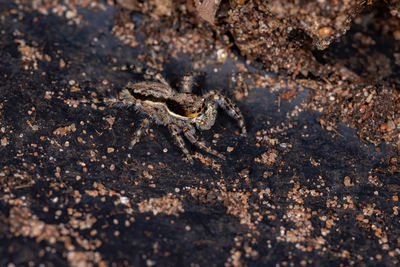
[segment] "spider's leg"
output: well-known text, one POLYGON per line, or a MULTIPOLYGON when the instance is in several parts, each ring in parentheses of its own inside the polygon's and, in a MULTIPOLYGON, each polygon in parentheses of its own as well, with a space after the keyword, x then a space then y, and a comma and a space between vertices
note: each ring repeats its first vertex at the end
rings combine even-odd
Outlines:
POLYGON ((203 141, 199 140, 197 136, 195 134, 195 129, 193 125, 189 124, 188 124, 184 127, 183 132, 184 134, 187 139, 193 144, 207 152, 222 159, 225 159, 225 156, 213 149, 206 145, 203 141))
POLYGON ((132 95, 128 89, 128 88, 134 83, 130 82, 126 85, 128 86, 120 92, 119 96, 120 100, 120 103, 125 106, 130 106, 135 105, 137 100, 132 95))
POLYGON ((219 93, 214 93, 216 94, 211 97, 213 97, 212 99, 218 103, 218 105, 228 113, 228 115, 237 120, 238 123, 241 129, 243 137, 244 136, 246 136, 247 131, 245 125, 244 118, 240 110, 232 100, 219 93))
POLYGON ((150 124, 150 120, 149 118, 145 118, 141 123, 139 127, 139 129, 137 129, 133 137, 130 142, 129 148, 131 149, 139 140, 143 132, 146 131, 150 124))
POLYGON ((160 73, 153 69, 142 67, 143 66, 130 65, 129 68, 133 73, 140 74, 145 74, 144 77, 147 80, 154 80, 168 86, 170 86, 168 82, 166 80, 160 73))
POLYGON ((116 96, 106 97, 102 99, 102 102, 106 105, 113 107, 120 108, 125 107, 129 107, 135 105, 137 100, 133 97, 127 88, 133 83, 129 82, 126 88, 121 91, 118 96, 116 96))
POLYGON ((127 105, 125 103, 124 105, 118 97, 106 97, 108 98, 103 98, 103 100, 102 100, 104 104, 109 106, 116 107, 122 107, 127 105))
POLYGON ((183 78, 181 82, 181 92, 186 93, 191 93, 192 91, 193 81, 196 76, 202 75, 206 74, 204 72, 196 71, 190 71, 192 72, 188 72, 183 78))
POLYGON ((128 71, 132 71, 130 72, 137 74, 142 74, 143 72, 143 68, 144 67, 133 64, 130 64, 132 65, 127 64, 126 66, 128 71))
POLYGON ((185 155, 191 164, 193 164, 193 159, 189 152, 184 143, 184 141, 181 135, 181 130, 176 124, 172 123, 171 122, 168 126, 169 129, 172 135, 175 139, 176 140, 178 145, 185 155))
POLYGON ((160 83, 168 86, 168 87, 170 86, 168 82, 161 74, 154 70, 150 69, 146 69, 145 72, 146 75, 150 76, 150 78, 160 83))

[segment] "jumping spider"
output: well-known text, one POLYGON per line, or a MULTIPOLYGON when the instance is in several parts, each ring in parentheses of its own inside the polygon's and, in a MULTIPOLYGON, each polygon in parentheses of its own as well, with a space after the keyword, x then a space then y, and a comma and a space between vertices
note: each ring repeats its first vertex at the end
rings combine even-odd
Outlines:
POLYGON ((193 160, 191 155, 185 145, 181 133, 193 144, 211 154, 223 159, 225 158, 222 154, 208 146, 196 136, 196 128, 200 130, 209 130, 215 123, 218 107, 222 108, 232 117, 237 120, 242 132, 242 135, 246 135, 246 131, 243 116, 239 109, 230 99, 215 91, 211 91, 201 96, 192 93, 193 79, 195 75, 202 74, 198 72, 190 72, 185 75, 181 83, 181 87, 179 92, 175 91, 160 74, 147 70, 146 74, 156 81, 145 81, 137 83, 129 82, 126 87, 120 94, 120 102, 125 106, 134 106, 137 110, 146 114, 146 117, 141 123, 139 128, 134 135, 128 148, 132 148, 139 140, 141 135, 149 126, 152 121, 159 124, 168 126, 170 132, 189 161, 193 165, 193 160))

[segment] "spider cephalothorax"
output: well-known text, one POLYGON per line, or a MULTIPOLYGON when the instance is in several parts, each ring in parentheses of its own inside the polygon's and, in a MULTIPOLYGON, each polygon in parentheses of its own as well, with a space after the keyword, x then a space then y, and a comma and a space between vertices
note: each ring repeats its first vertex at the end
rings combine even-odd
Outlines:
POLYGON ((142 122, 130 143, 130 149, 139 141, 141 135, 145 129, 149 127, 151 121, 162 125, 166 125, 182 150, 190 162, 193 163, 192 157, 185 146, 181 133, 192 143, 211 154, 224 159, 223 155, 208 146, 196 136, 195 129, 204 130, 208 130, 214 125, 217 113, 218 107, 224 109, 229 115, 237 120, 242 131, 242 135, 246 134, 243 116, 238 108, 230 99, 215 91, 211 91, 202 96, 192 93, 192 83, 194 71, 184 76, 180 92, 173 90, 166 80, 160 74, 151 73, 152 78, 157 81, 145 81, 137 83, 129 82, 124 90, 123 88, 120 96, 122 103, 129 106, 133 106, 139 111, 145 114, 146 118, 142 122))

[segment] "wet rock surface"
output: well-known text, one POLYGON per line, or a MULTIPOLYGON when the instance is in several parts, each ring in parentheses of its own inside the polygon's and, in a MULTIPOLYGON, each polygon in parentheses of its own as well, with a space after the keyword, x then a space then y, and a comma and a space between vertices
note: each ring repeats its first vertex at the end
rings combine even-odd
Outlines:
MULTIPOLYGON (((400 184, 396 138, 386 139, 383 133, 396 134, 397 67, 378 68, 385 75, 363 82, 370 86, 353 85, 367 92, 359 95, 354 91, 347 92, 334 83, 330 88, 319 80, 288 79, 266 72, 258 62, 247 62, 225 45, 230 41, 206 24, 200 26, 194 16, 167 18, 175 12, 192 12, 189 5, 153 8, 156 1, 149 1, 147 15, 112 2, 82 1, 75 2, 18 1, 0 4, 1 51, 0 130, 1 167, 0 172, 0 265, 13 266, 33 264, 82 266, 95 265, 151 266, 155 265, 246 266, 273 264, 286 265, 356 264, 392 266, 399 263, 400 252, 399 204, 400 184), (195 160, 194 166, 186 162, 166 127, 154 125, 132 149, 128 149, 130 138, 144 117, 132 109, 112 107, 103 102, 104 98, 116 96, 128 81, 142 81, 144 76, 129 71, 130 64, 152 67, 159 70, 174 87, 186 72, 193 69, 205 71, 206 75, 198 80, 198 92, 219 89, 233 98, 243 112, 248 132, 247 137, 241 137, 236 123, 221 111, 213 128, 198 135, 226 156, 226 160, 219 159, 186 143, 195 160), (356 120, 337 120, 342 109, 335 99, 352 107, 362 102, 365 112, 355 114, 356 120), (379 137, 368 140, 367 122, 376 117, 381 119, 373 124, 379 137), (378 111, 374 117, 370 106, 373 101, 392 107, 392 112, 378 111), (150 15, 154 24, 146 23, 150 15), (360 121, 369 110, 371 115, 360 121), (383 92, 394 97, 382 97, 383 92)), ((365 77, 362 72, 346 71, 346 83, 365 77)), ((398 54, 398 41, 391 43, 388 55, 398 54)), ((353 64, 341 63, 349 69, 366 66, 353 59, 353 64)), ((375 66, 392 65, 382 55, 375 66)), ((339 58, 328 57, 330 65, 341 62, 339 58)), ((327 54, 342 47, 331 47, 327 54)))

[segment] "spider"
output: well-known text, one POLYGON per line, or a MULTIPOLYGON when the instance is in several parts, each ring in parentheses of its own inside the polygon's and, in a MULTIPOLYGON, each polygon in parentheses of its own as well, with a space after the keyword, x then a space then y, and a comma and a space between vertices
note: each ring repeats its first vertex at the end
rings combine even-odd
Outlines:
POLYGON ((156 81, 145 81, 137 83, 129 82, 126 87, 121 91, 119 102, 126 106, 134 106, 135 109, 145 114, 146 118, 142 121, 139 127, 136 131, 130 143, 129 148, 132 148, 139 140, 143 132, 150 126, 151 122, 161 125, 167 126, 172 135, 190 163, 193 164, 193 159, 185 145, 182 134, 193 144, 207 152, 222 159, 226 158, 222 154, 208 146, 196 136, 196 128, 201 131, 210 129, 215 123, 218 106, 226 111, 228 115, 236 119, 241 129, 241 135, 246 136, 246 130, 243 116, 239 109, 230 99, 215 91, 211 91, 201 96, 193 93, 192 89, 194 76, 204 74, 200 72, 190 72, 185 75, 181 82, 180 91, 175 91, 161 75, 150 70, 146 70, 146 74, 156 81))

